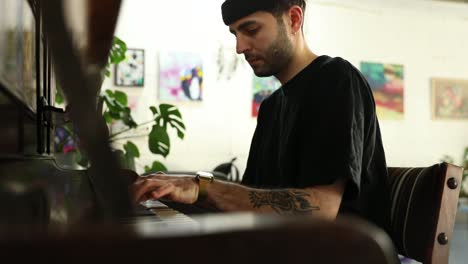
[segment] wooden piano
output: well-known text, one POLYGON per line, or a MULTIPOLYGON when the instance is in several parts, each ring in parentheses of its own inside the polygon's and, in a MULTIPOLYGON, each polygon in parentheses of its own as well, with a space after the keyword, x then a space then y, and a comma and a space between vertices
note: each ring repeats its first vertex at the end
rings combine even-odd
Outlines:
POLYGON ((130 201, 128 190, 129 179, 124 177, 107 144, 105 124, 93 105, 102 81, 102 71, 106 63, 120 7, 120 0, 86 1, 85 19, 87 32, 84 46, 78 49, 73 41, 73 29, 66 23, 64 0, 1 0, 0 5, 0 104, 2 123, 0 130, 0 259, 20 263, 32 260, 42 262, 80 263, 89 261, 107 263, 111 261, 185 263, 191 261, 210 263, 344 263, 396 263, 390 239, 380 230, 357 219, 342 219, 333 223, 309 217, 282 217, 248 214, 185 215, 155 200, 135 207, 130 201), (61 86, 72 107, 69 114, 90 157, 92 166, 86 170, 63 169, 58 165, 51 147, 52 143, 54 122, 63 110, 54 108, 55 78, 61 86))

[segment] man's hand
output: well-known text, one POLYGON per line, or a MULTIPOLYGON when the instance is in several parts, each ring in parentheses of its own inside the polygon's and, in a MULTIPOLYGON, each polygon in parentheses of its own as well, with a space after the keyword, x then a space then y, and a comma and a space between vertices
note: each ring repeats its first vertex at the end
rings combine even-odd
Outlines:
POLYGON ((151 199, 157 199, 164 198, 176 202, 188 204, 196 203, 198 197, 199 187, 197 180, 192 176, 170 176, 158 174, 153 174, 145 177, 141 177, 132 185, 133 193, 133 198, 135 202, 139 202, 151 199))

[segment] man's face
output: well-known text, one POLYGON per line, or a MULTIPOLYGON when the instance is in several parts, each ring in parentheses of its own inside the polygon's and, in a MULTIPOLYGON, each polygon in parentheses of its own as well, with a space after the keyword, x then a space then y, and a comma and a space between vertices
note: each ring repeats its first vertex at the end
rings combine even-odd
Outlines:
POLYGON ((249 63, 257 76, 262 77, 275 75, 287 66, 292 57, 293 49, 291 41, 288 37, 285 25, 281 18, 279 22, 271 13, 260 11, 240 19, 229 26, 230 31, 236 36, 237 45, 236 50, 238 54, 244 54, 245 58, 249 63))

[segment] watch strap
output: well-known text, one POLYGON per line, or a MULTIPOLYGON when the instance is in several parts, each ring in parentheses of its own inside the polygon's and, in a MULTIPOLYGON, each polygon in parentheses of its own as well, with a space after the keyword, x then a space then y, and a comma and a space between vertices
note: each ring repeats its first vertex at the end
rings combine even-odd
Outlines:
POLYGON ((206 172, 197 172, 196 177, 197 180, 199 185, 199 190, 198 195, 197 202, 206 200, 208 193, 207 189, 209 185, 213 182, 214 178, 213 174, 206 172))

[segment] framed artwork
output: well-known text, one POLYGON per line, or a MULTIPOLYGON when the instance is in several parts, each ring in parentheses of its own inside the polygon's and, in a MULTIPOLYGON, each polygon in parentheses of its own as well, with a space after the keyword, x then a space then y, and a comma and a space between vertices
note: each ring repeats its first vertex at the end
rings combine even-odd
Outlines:
POLYGON ((403 119, 404 115, 404 66, 396 64, 389 64, 366 62, 361 62, 360 66, 362 74, 363 74, 371 86, 376 104, 377 114, 380 119, 393 120, 398 120, 403 119))
POLYGON ((258 77, 254 75, 252 83, 253 90, 252 105, 252 117, 257 117, 260 106, 264 99, 271 95, 273 92, 281 86, 280 82, 274 77, 258 77))
POLYGON ((143 87, 144 85, 145 72, 144 55, 144 49, 128 49, 126 52, 126 59, 115 66, 115 86, 136 87, 143 87))
POLYGON ((468 119, 468 80, 447 79, 441 78, 434 78, 432 81, 432 119, 468 119))
POLYGON ((160 53, 160 60, 159 93, 160 100, 181 102, 188 101, 203 101, 203 64, 201 56, 195 53, 179 52, 169 52, 167 53, 160 53))

